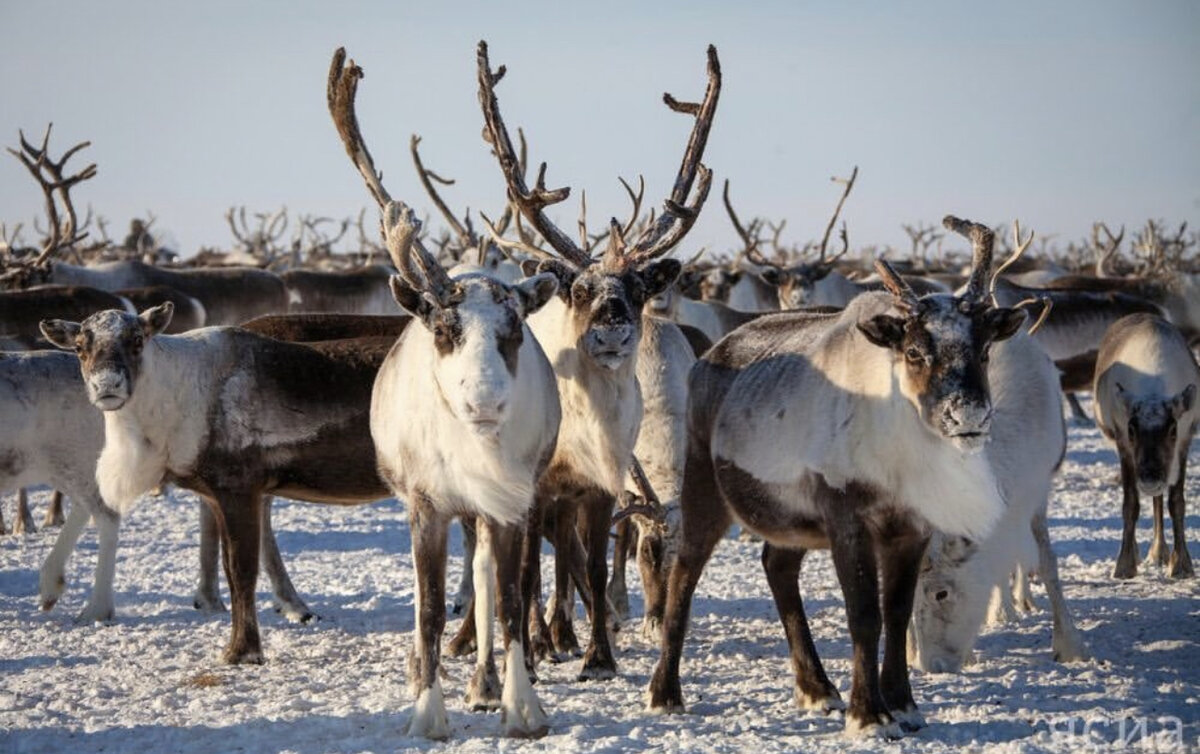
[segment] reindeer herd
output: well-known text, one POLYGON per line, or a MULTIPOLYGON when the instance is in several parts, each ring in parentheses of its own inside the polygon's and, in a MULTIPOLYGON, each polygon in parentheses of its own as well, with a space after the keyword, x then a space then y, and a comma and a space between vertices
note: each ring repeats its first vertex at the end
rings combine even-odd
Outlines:
POLYGON ((254 596, 261 566, 273 584, 277 606, 292 620, 313 616, 291 583, 271 529, 271 496, 346 506, 397 497, 407 504, 415 571, 415 628, 407 675, 415 700, 408 733, 438 740, 451 735, 439 670, 448 603, 465 618, 446 651, 477 656, 465 700, 472 709, 499 710, 505 735, 541 736, 552 724, 535 690, 539 660, 581 658, 579 680, 609 680, 619 673, 613 628, 628 617, 627 560, 636 559, 645 596, 643 629, 662 649, 646 695, 652 712, 684 711, 683 656, 693 593, 715 547, 734 523, 763 541, 762 566, 786 633, 799 708, 844 712, 847 733, 896 737, 925 725, 909 683, 909 666, 950 673, 963 667, 985 619, 1030 604, 1029 577, 1036 573, 1052 602, 1054 658, 1065 663, 1089 658, 1063 595, 1047 527, 1049 491, 1066 449, 1063 392, 1093 391, 1096 421, 1120 455, 1124 531, 1113 577, 1136 576, 1139 494, 1153 498, 1154 534, 1147 562, 1179 578, 1194 576, 1184 528, 1186 462, 1198 422, 1200 294, 1195 237, 1149 222, 1126 257, 1118 235, 1097 224, 1095 274, 1078 274, 1083 253, 1027 255, 1032 239, 947 215, 943 228, 908 228, 915 254, 908 264, 865 248, 871 269, 853 261, 845 223, 835 253, 828 243, 859 172, 853 169, 821 240, 799 249, 780 241, 785 225, 739 219, 724 183, 723 202, 742 246, 733 257, 671 258, 703 210, 714 174, 702 161, 724 81, 716 49, 707 48, 707 84, 699 102, 663 101, 692 124, 682 159, 660 212, 641 213, 645 183, 628 190, 632 215, 592 235, 581 212, 576 240, 548 215, 571 191, 547 188, 544 162, 530 186, 524 134, 516 147, 501 113, 496 87, 506 74, 480 42, 476 63, 484 138, 506 183, 505 211, 496 221, 456 217, 434 186, 450 182, 423 166, 415 135, 409 146, 419 177, 448 226, 436 251, 412 207, 387 192, 361 131, 354 105, 363 70, 338 49, 326 82, 329 109, 342 145, 380 211, 380 242, 364 238, 358 267, 333 270, 267 251, 281 233, 282 215, 260 215, 257 231, 232 209, 226 218, 242 250, 199 267, 173 265, 147 252, 145 223, 126 244, 143 258, 104 258, 77 217, 69 191, 97 173, 95 164, 68 176, 64 165, 85 143, 52 160, 48 138, 11 149, 43 189, 48 226, 40 248, 22 248, 5 232, 0 271, 0 491, 22 490, 15 532, 33 527, 23 487, 44 483, 70 499, 69 512, 40 576, 40 606, 50 610, 64 592, 66 562, 90 519, 100 537, 95 580, 80 622, 111 621, 119 521, 143 495, 170 483, 201 497, 198 608, 220 611, 217 559, 229 584, 232 627, 223 660, 232 664, 264 662, 254 596), (817 655, 797 581, 806 554, 829 549, 844 598, 854 663, 849 701, 844 702, 817 655), (457 518, 468 535, 463 584, 447 597, 448 531, 457 518), (541 585, 542 539, 554 546, 553 587, 541 585), (965 268, 942 250, 956 236, 971 244, 965 268), (584 643, 574 633, 577 594, 590 618, 584 643), (505 648, 501 672, 494 659, 495 619, 505 648), (1171 548, 1164 535, 1164 506, 1174 524, 1171 548))

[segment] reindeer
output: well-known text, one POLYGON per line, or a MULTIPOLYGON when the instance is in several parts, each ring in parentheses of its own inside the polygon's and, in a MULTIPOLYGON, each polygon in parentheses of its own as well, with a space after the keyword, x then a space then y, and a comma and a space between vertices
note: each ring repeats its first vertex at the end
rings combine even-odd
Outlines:
POLYGON ((1054 476, 1066 451, 1066 433, 1062 417, 1058 370, 1031 336, 1021 334, 992 346, 987 367, 993 410, 990 438, 984 452, 995 473, 1006 508, 990 536, 980 539, 934 533, 921 569, 909 635, 909 662, 923 670, 933 672, 957 672, 968 659, 993 593, 993 618, 1004 621, 1015 611, 1009 577, 1016 569, 1016 585, 1022 608, 1032 609, 1025 575, 1035 566, 1045 586, 1053 613, 1052 645, 1055 661, 1069 662, 1087 659, 1087 650, 1076 629, 1062 593, 1055 556, 1050 544, 1046 520, 1048 500, 1054 476))
POLYGON ((374 449, 367 428, 368 396, 384 351, 378 344, 365 344, 356 351, 329 356, 310 346, 277 341, 234 328, 205 328, 180 335, 163 335, 174 309, 169 301, 137 315, 113 310, 93 315, 80 323, 49 319, 41 325, 44 336, 58 347, 77 352, 89 401, 104 413, 105 444, 95 467, 102 500, 119 514, 128 511, 140 495, 166 480, 199 493, 212 508, 221 530, 226 577, 230 585, 233 629, 223 659, 230 664, 263 662, 254 600, 264 493, 329 503, 360 503, 388 497, 388 491, 373 468, 374 449))
POLYGON ((1200 369, 1180 330, 1162 318, 1136 313, 1114 323, 1100 344, 1093 389, 1097 422, 1105 436, 1116 445, 1120 462, 1123 493, 1123 536, 1113 576, 1122 579, 1133 578, 1137 571, 1136 525, 1139 513, 1139 494, 1153 496, 1154 533, 1147 561, 1167 567, 1170 578, 1194 577, 1194 570, 1186 544, 1184 490, 1187 459, 1192 437, 1200 423, 1196 392, 1200 389, 1200 369), (1164 535, 1163 504, 1165 493, 1173 525, 1174 545, 1168 558, 1164 535))
POLYGON ((279 274, 287 289, 288 299, 288 313, 336 313, 366 315, 392 315, 395 310, 395 303, 391 296, 388 282, 393 272, 380 264, 358 269, 337 271, 327 271, 300 269, 292 269, 279 274))
POLYGON ((947 216, 945 226, 972 239, 976 259, 965 295, 933 294, 919 298, 883 259, 875 264, 892 295, 866 292, 839 313, 781 313, 748 323, 708 351, 691 373, 689 388, 689 443, 681 501, 683 535, 670 577, 660 657, 649 686, 649 707, 659 711, 683 711, 679 667, 692 593, 712 549, 734 518, 765 539, 763 563, 788 638, 796 680, 796 700, 803 707, 829 710, 843 705, 816 656, 797 587, 797 573, 806 550, 830 547, 845 599, 854 651, 854 676, 846 731, 894 734, 923 725, 909 684, 904 642, 919 568, 931 527, 953 536, 985 537, 1005 507, 985 449, 994 413, 984 366, 991 343, 1014 336, 1024 320, 1023 311, 994 307, 984 300, 994 240, 988 227, 947 216), (887 629, 882 675, 876 662, 881 627, 887 629), (883 595, 876 576, 876 550, 882 555, 883 595))
MULTIPOLYGON (((486 124, 486 136, 505 176, 509 196, 526 220, 559 255, 553 258, 531 247, 531 252, 545 257, 538 270, 551 273, 559 280, 558 297, 530 319, 530 326, 554 366, 563 414, 556 452, 538 486, 537 507, 529 538, 538 541, 542 513, 553 513, 556 556, 556 608, 548 630, 558 652, 574 650, 574 636, 566 610, 568 605, 566 559, 575 536, 576 510, 582 513, 581 527, 586 539, 588 584, 593 597, 590 640, 579 679, 615 678, 616 666, 608 634, 605 593, 607 541, 616 498, 622 492, 642 416, 643 400, 636 374, 636 355, 643 332, 642 308, 646 301, 675 281, 681 265, 676 259, 659 259, 681 241, 696 220, 711 184, 711 171, 700 163, 717 103, 721 79, 716 49, 708 47, 708 86, 702 103, 680 103, 668 94, 663 98, 670 109, 694 116, 693 129, 672 192, 660 217, 629 245, 618 220, 610 221, 609 246, 598 262, 550 221, 543 209, 566 199, 570 189, 546 190, 544 162, 532 190, 527 186, 496 100, 495 89, 506 69, 491 70, 486 43, 480 42, 477 57, 480 101, 486 124), (695 200, 687 203, 695 182, 695 200)), ((526 597, 539 634, 543 630, 536 606, 538 570, 536 545, 527 548, 526 597)), ((580 242, 589 245, 585 228, 580 242)))
POLYGON ((535 485, 553 455, 560 417, 550 363, 523 321, 553 297, 558 281, 550 274, 537 275, 510 286, 484 275, 468 274, 452 279, 424 247, 418 236, 421 226, 407 205, 393 201, 384 187, 359 130, 354 105, 360 70, 340 49, 334 54, 329 76, 327 104, 348 155, 382 211, 386 245, 400 274, 390 281, 396 301, 421 324, 406 328, 382 366, 371 397, 370 426, 380 473, 409 506, 417 584, 415 648, 410 657, 410 684, 417 698, 408 733, 438 739, 449 735, 439 672, 441 634, 445 623, 445 569, 447 529, 454 516, 474 517, 480 541, 473 564, 482 599, 476 601, 479 653, 476 673, 468 689, 468 702, 477 707, 501 707, 505 735, 538 736, 547 731, 547 721, 529 680, 525 650, 528 646, 520 574, 525 528, 534 504, 535 485), (494 590, 499 590, 499 612, 506 649, 506 675, 502 696, 491 650, 491 619, 497 605, 494 590))

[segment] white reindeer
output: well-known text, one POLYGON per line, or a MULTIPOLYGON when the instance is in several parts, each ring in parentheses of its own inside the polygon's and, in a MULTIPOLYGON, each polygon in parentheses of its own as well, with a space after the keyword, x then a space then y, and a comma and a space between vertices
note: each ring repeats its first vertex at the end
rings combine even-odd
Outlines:
MULTIPOLYGON (((556 650, 565 653, 578 649, 568 611, 568 556, 576 544, 576 511, 583 517, 581 529, 587 550, 587 597, 591 595, 591 641, 585 653, 580 679, 612 679, 617 671, 607 627, 607 548, 615 500, 623 492, 643 411, 643 400, 636 373, 637 352, 643 332, 642 306, 677 278, 681 264, 675 259, 658 259, 682 240, 696 220, 711 183, 711 171, 700 163, 721 89, 719 62, 714 47, 708 47, 708 86, 702 103, 680 103, 667 94, 664 101, 674 110, 694 116, 693 129, 670 196, 659 219, 627 247, 624 229, 616 219, 611 220, 608 248, 601 260, 595 260, 548 219, 543 209, 567 198, 570 189, 546 190, 544 163, 532 190, 527 186, 521 165, 499 111, 494 87, 506 70, 491 71, 486 43, 480 42, 477 55, 480 101, 486 124, 486 135, 505 177, 509 196, 529 223, 560 256, 554 257, 532 246, 528 251, 545 258, 538 268, 559 278, 559 296, 529 320, 530 326, 554 366, 563 416, 556 451, 538 489, 538 511, 553 516, 556 554, 556 598, 548 632, 556 650)), ((527 606, 536 614, 538 547, 529 549, 527 606)), ((533 616, 537 632, 542 630, 540 614, 533 616)))
POLYGON ((1194 577, 1194 571, 1186 544, 1184 491, 1187 459, 1192 438, 1200 422, 1197 393, 1200 388, 1200 370, 1180 330, 1162 318, 1145 314, 1134 314, 1115 321, 1100 343, 1094 387, 1097 424, 1118 449, 1123 491, 1123 537, 1113 574, 1115 578, 1132 578, 1137 572, 1136 524, 1139 514, 1139 493, 1153 497, 1154 533, 1147 560, 1158 565, 1167 565, 1170 578, 1194 577), (1168 558, 1164 535, 1163 500, 1165 493, 1173 525, 1174 545, 1168 558))
POLYGON ((554 450, 560 415, 551 364, 523 321, 552 297, 558 284, 551 275, 537 275, 510 286, 484 275, 470 274, 451 279, 417 238, 421 226, 407 206, 390 200, 358 129, 353 103, 361 70, 339 48, 332 61, 328 87, 329 109, 348 153, 382 211, 387 248, 400 273, 390 281, 395 300, 421 324, 406 328, 382 366, 371 397, 370 426, 380 473, 409 506, 416 585, 415 649, 410 657, 410 683, 417 700, 408 733, 441 740, 450 735, 439 674, 441 636, 445 625, 445 569, 448 526, 454 517, 475 517, 479 541, 474 558, 478 663, 466 697, 474 707, 500 707, 504 734, 536 737, 547 732, 547 722, 528 675, 521 567, 525 528, 534 504, 535 487, 554 450), (492 617, 498 607, 507 655, 502 696, 492 653, 492 617))
POLYGON ((1008 580, 1016 568, 1016 585, 1024 603, 1027 599, 1025 575, 1036 568, 1047 591, 1053 614, 1052 648, 1057 662, 1085 660, 1088 653, 1074 625, 1059 582, 1056 558, 1050 545, 1045 514, 1054 476, 1065 453, 1066 433, 1060 408, 1062 399, 1057 369, 1028 334, 1023 333, 993 346, 986 372, 991 389, 993 412, 990 438, 983 452, 993 468, 1006 507, 990 536, 972 539, 934 532, 921 571, 909 636, 909 661, 916 667, 933 672, 957 672, 968 659, 989 605, 988 594, 993 594, 993 613, 1003 620, 1013 613, 1013 591, 1008 580))
POLYGON ((708 351, 692 371, 689 388, 689 442, 681 504, 683 517, 680 549, 671 573, 662 633, 662 653, 649 686, 649 707, 658 711, 683 711, 679 669, 691 598, 704 565, 722 535, 734 519, 766 540, 762 561, 787 635, 796 678, 795 695, 800 707, 829 710, 843 705, 816 655, 798 591, 797 576, 806 550, 830 547, 845 599, 854 654, 854 672, 846 731, 894 734, 923 725, 908 680, 905 641, 921 559, 931 530, 976 538, 985 537, 1004 511, 1003 499, 985 449, 994 416, 985 369, 989 346, 1018 332, 1024 312, 994 307, 984 300, 994 238, 987 227, 947 216, 945 225, 972 238, 976 256, 969 288, 962 298, 940 293, 919 298, 883 260, 876 266, 892 294, 869 293, 856 297, 842 313, 785 313, 765 316, 738 329, 708 351), (887 634, 882 671, 877 661, 881 631, 887 634), (876 564, 876 550, 882 555, 882 596, 876 564))

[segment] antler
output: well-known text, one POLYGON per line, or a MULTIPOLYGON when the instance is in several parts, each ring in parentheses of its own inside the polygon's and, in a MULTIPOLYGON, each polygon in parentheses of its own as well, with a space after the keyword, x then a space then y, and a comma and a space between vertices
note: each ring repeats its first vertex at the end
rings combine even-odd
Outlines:
POLYGON ((913 309, 918 305, 918 297, 909 285, 891 266, 885 259, 879 258, 875 260, 875 268, 885 288, 899 299, 904 308, 913 309))
POLYGON ((989 298, 994 306, 998 306, 995 296, 996 283, 1002 273, 1020 258, 1033 242, 1036 233, 1031 230, 1028 238, 1022 241, 1018 219, 1013 220, 1013 251, 1010 255, 995 271, 991 276, 988 288, 989 298))
POLYGON ((1095 275, 1102 278, 1109 276, 1106 266, 1109 261, 1117 252, 1125 234, 1125 226, 1122 225, 1121 230, 1115 237, 1105 223, 1096 221, 1093 225, 1093 244, 1096 254, 1095 275), (1107 243, 1101 243, 1100 238, 1101 230, 1107 237, 1107 243))
POLYGON ((732 205, 729 195, 730 181, 725 179, 723 189, 723 201, 729 217, 743 243, 743 252, 756 247, 760 240, 757 236, 758 222, 753 220, 748 229, 742 225, 732 205), (750 231, 755 231, 754 235, 750 231))
POLYGON ((946 229, 968 238, 972 242, 973 252, 972 268, 964 298, 974 302, 981 301, 985 292, 992 261, 995 237, 994 232, 985 225, 961 219, 948 214, 943 220, 943 224, 946 229))
POLYGON ((506 68, 502 65, 493 74, 488 57, 487 43, 480 40, 477 50, 479 98, 485 121, 485 140, 491 144, 507 184, 509 197, 538 233, 567 261, 580 268, 588 267, 594 261, 544 214, 545 207, 564 201, 570 194, 569 186, 547 191, 545 184, 546 162, 541 163, 533 191, 529 189, 499 109, 494 86, 505 76, 506 68))
POLYGON ((410 152, 419 177, 423 186, 447 223, 459 238, 461 244, 466 247, 476 247, 479 241, 477 234, 469 226, 469 220, 466 226, 451 212, 433 185, 434 181, 443 185, 455 185, 455 180, 442 177, 433 171, 424 167, 418 148, 421 137, 413 133, 410 139, 410 152))
POLYGON ((88 235, 77 228, 77 217, 69 193, 73 186, 96 175, 97 167, 94 162, 73 175, 64 177, 63 171, 66 163, 75 153, 89 146, 91 141, 84 141, 68 149, 58 161, 52 160, 48 154, 48 144, 53 124, 49 123, 40 147, 35 147, 26 140, 23 131, 19 130, 21 152, 7 147, 9 152, 22 162, 41 186, 45 199, 49 235, 33 265, 39 266, 58 250, 74 245, 88 235), (54 197, 55 192, 60 196, 67 217, 61 220, 54 197))
POLYGON ((720 65, 715 46, 710 44, 707 49, 707 64, 708 82, 703 101, 699 104, 680 102, 667 92, 663 96, 664 103, 673 111, 695 116, 695 121, 671 195, 664 203, 664 211, 657 221, 646 230, 634 245, 628 256, 628 263, 638 264, 665 254, 681 241, 694 224, 707 197, 711 185, 712 171, 701 163, 719 97, 722 79, 720 65), (686 203, 694 182, 696 186, 695 197, 690 205, 686 203))
POLYGON ((330 113, 346 151, 382 211, 381 225, 388 251, 399 272, 412 287, 431 293, 442 306, 447 305, 455 294, 456 287, 443 268, 426 249, 418 236, 422 226, 410 207, 401 202, 395 202, 383 186, 381 174, 377 172, 359 128, 355 110, 355 99, 358 82, 364 75, 363 70, 351 60, 347 61, 344 48, 338 48, 333 55, 327 83, 327 100, 330 113))
POLYGON ((818 263, 829 266, 845 253, 845 249, 827 261, 825 255, 829 238, 844 204, 856 180, 859 166, 855 166, 849 179, 841 179, 835 176, 830 179, 834 182, 843 183, 845 187, 827 226, 819 247, 819 256, 818 263))
POLYGON ((620 510, 614 515, 612 520, 614 524, 634 515, 641 515, 648 518, 657 525, 665 525, 665 510, 659 498, 653 489, 638 459, 633 457, 629 471, 640 493, 640 503, 639 496, 627 492, 620 498, 620 510))

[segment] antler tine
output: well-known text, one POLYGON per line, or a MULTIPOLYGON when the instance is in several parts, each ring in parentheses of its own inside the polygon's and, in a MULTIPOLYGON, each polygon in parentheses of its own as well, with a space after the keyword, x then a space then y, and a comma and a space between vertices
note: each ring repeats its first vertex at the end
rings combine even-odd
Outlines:
POLYGON ((541 259, 556 259, 553 254, 535 246, 523 239, 511 240, 505 239, 496 224, 492 223, 485 213, 479 212, 485 228, 488 232, 492 242, 504 252, 519 251, 541 259))
MULTIPOLYGON (((723 200, 727 213, 731 220, 736 232, 743 242, 743 249, 747 250, 758 245, 759 240, 755 234, 754 238, 741 223, 732 205, 729 194, 730 184, 729 179, 725 179, 723 190, 723 200)), ((751 228, 755 227, 752 221, 751 228)))
POLYGON ((637 497, 628 493, 621 502, 621 509, 613 516, 613 524, 635 515, 641 515, 647 517, 656 524, 661 525, 665 523, 665 512, 660 499, 655 492, 638 459, 633 457, 629 471, 635 485, 639 491, 642 503, 633 502, 637 497))
MULTIPOLYGON (((518 127, 519 154, 518 161, 522 177, 527 174, 527 142, 522 128, 518 127)), ((513 202, 508 201, 499 220, 495 225, 496 230, 503 236, 506 232, 514 216, 513 206, 513 202)))
POLYGON ((585 251, 590 253, 592 247, 589 241, 589 236, 587 228, 587 214, 586 191, 580 191, 580 211, 577 223, 579 238, 579 244, 585 251))
POLYGON ((826 261, 825 256, 828 240, 835 225, 845 202, 856 181, 858 173, 858 166, 855 166, 849 179, 841 179, 835 176, 830 181, 844 183, 845 187, 826 228, 819 247, 819 263, 829 265, 837 258, 826 261))
POLYGON ((382 211, 391 198, 382 184, 382 176, 376 170, 371 156, 361 135, 355 111, 355 99, 358 82, 364 75, 363 69, 350 60, 347 65, 345 47, 339 47, 332 57, 327 86, 327 103, 336 128, 349 157, 362 176, 370 192, 382 211))
POLYGON ((332 118, 348 154, 382 211, 382 228, 388 252, 401 275, 414 287, 427 290, 444 306, 454 291, 454 284, 444 269, 424 246, 419 237, 422 225, 411 208, 402 202, 395 202, 383 186, 381 174, 377 172, 358 125, 355 109, 355 99, 358 82, 364 75, 363 70, 351 60, 347 62, 344 48, 338 48, 332 58, 327 87, 327 100, 332 118))
POLYGON ((695 122, 670 196, 664 203, 664 210, 658 221, 644 232, 628 255, 629 263, 639 263, 665 254, 681 241, 694 224, 707 198, 713 172, 701 163, 718 102, 722 80, 719 60, 715 46, 710 44, 707 49, 707 65, 708 81, 703 101, 699 104, 680 102, 667 92, 663 97, 664 102, 672 111, 693 115, 695 122), (694 199, 690 205, 686 203, 694 183, 696 188, 694 199))
POLYGON ((622 176, 618 179, 627 193, 632 203, 632 209, 628 222, 623 226, 622 231, 623 237, 627 237, 635 225, 640 215, 640 208, 644 197, 645 185, 644 176, 639 173, 639 188, 636 194, 622 176))
POLYGON ((876 270, 885 288, 900 300, 901 304, 907 308, 914 308, 918 302, 918 297, 909 285, 884 258, 877 258, 874 264, 876 270))
POLYGON ((424 188, 447 223, 457 235, 464 246, 473 247, 477 245, 479 240, 476 234, 468 230, 449 209, 434 186, 434 181, 443 185, 455 185, 455 180, 442 177, 433 171, 424 167, 418 148, 421 138, 418 134, 413 134, 410 139, 410 151, 417 173, 424 188))
POLYGON ((976 302, 982 301, 986 289, 993 256, 995 236, 993 231, 985 225, 961 219, 948 214, 943 220, 943 224, 946 229, 968 238, 972 242, 973 252, 972 269, 964 298, 976 302))
POLYGON ((996 283, 1002 273, 1016 262, 1025 252, 1033 242, 1035 233, 1031 230, 1028 238, 1022 241, 1018 219, 1013 220, 1013 252, 995 271, 991 276, 988 289, 989 298, 994 306, 998 306, 995 295, 996 283))
POLYGON ((545 207, 564 201, 570 194, 569 186, 547 191, 545 184, 546 162, 541 163, 534 188, 531 192, 526 183, 524 172, 518 159, 500 112, 494 88, 507 70, 502 65, 494 74, 489 63, 487 42, 480 41, 477 48, 477 74, 479 86, 478 94, 486 125, 485 138, 491 145, 506 181, 509 196, 524 216, 553 249, 573 265, 581 268, 591 265, 593 260, 549 219, 544 212, 545 207))

